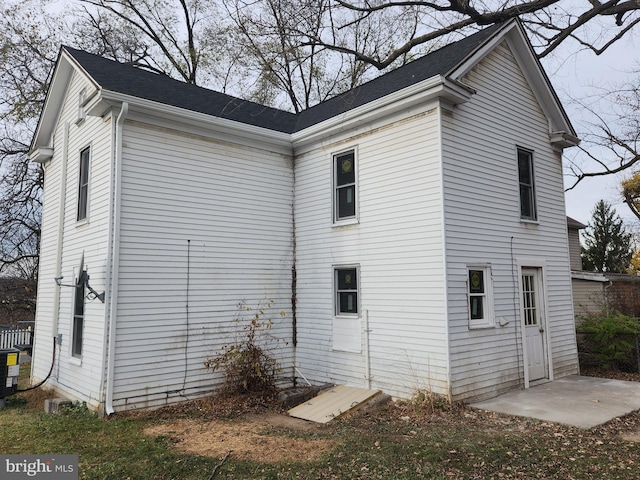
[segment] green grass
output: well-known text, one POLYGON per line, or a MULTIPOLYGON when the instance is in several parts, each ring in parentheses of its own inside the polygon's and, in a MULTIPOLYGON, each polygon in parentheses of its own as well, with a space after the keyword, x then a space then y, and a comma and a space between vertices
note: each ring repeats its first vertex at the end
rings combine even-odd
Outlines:
MULTIPOLYGON (((157 423, 170 421, 173 415, 160 412, 138 416, 117 416, 106 421, 80 407, 62 415, 47 415, 42 410, 42 394, 31 393, 22 397, 11 397, 8 407, 0 412, 0 453, 76 453, 80 457, 80 479, 144 480, 153 479, 207 480, 216 469, 215 479, 451 479, 517 478, 522 479, 558 478, 563 479, 640 479, 640 449, 638 444, 621 439, 620 433, 640 431, 640 414, 636 413, 599 428, 584 430, 542 422, 463 409, 447 412, 416 409, 410 404, 394 404, 338 420, 305 433, 279 428, 270 429, 268 434, 296 438, 322 438, 334 440, 336 446, 319 461, 270 463, 267 458, 241 462, 231 454, 227 460, 179 453, 175 448, 176 439, 164 436, 153 437, 143 433, 144 428, 157 423)), ((201 410, 184 408, 179 415, 206 421, 201 410)))

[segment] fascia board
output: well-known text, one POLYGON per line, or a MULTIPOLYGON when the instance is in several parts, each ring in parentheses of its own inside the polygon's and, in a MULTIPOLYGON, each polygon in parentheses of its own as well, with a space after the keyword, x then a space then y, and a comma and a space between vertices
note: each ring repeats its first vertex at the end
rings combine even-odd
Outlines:
POLYGON ((73 73, 73 67, 65 56, 62 50, 55 67, 45 99, 38 123, 31 142, 29 155, 39 147, 51 147, 52 136, 55 127, 61 114, 64 101, 73 73))
POLYGON ((123 102, 128 102, 130 113, 149 113, 159 118, 175 122, 179 118, 181 124, 213 130, 220 134, 227 135, 248 139, 273 146, 291 153, 291 139, 290 134, 271 130, 231 120, 213 116, 120 93, 106 90, 101 90, 86 107, 87 114, 94 116, 102 116, 123 102))
POLYGON ((392 114, 415 105, 437 98, 443 98, 455 105, 466 101, 472 96, 473 92, 457 82, 450 82, 439 74, 423 81, 331 118, 295 133, 291 135, 294 148, 297 154, 306 146, 326 137, 338 134, 347 130, 392 114))
POLYGON ((602 283, 609 282, 609 280, 604 274, 592 272, 575 271, 571 271, 571 278, 573 279, 589 281, 598 282, 602 283))

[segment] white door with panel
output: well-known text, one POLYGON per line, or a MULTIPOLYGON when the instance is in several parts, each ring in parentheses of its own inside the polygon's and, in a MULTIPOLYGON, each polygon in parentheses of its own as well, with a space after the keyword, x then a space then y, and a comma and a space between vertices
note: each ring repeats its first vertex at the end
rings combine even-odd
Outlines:
POLYGON ((526 347, 526 356, 529 381, 534 381, 548 377, 547 368, 545 337, 546 320, 543 290, 542 274, 542 270, 538 268, 522 268, 522 309, 524 317, 523 319, 526 347))

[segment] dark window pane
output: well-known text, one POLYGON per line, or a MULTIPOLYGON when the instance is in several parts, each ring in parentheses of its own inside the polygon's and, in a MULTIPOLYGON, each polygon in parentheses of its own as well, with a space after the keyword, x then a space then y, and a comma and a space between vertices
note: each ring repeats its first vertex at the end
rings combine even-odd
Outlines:
POLYGON ((354 152, 353 151, 340 155, 336 157, 335 174, 336 172, 336 186, 340 186, 355 183, 355 161, 354 152))
POLYGON ((483 297, 479 296, 472 296, 470 298, 471 320, 478 319, 484 319, 483 306, 483 297))
POLYGON ((520 188, 521 217, 532 218, 534 217, 532 191, 530 187, 525 186, 521 185, 520 188))
POLYGON ((337 270, 338 274, 338 290, 357 290, 357 278, 356 269, 354 268, 352 269, 341 269, 337 270))
POLYGON ((531 171, 531 156, 529 152, 518 151, 518 159, 519 179, 520 183, 530 185, 532 184, 531 179, 532 178, 531 171))
POLYGON ((518 150, 518 168, 520 195, 521 217, 531 219, 536 219, 535 197, 532 158, 532 154, 529 152, 518 150))
POLYGON ((481 270, 469 270, 469 293, 484 293, 484 272, 481 270))
POLYGON ((85 285, 86 285, 87 273, 86 271, 82 271, 78 279, 74 293, 74 313, 73 322, 72 355, 76 357, 80 357, 82 352, 83 336, 83 331, 84 311, 86 290, 85 285))
POLYGON ((339 292, 339 313, 358 314, 357 303, 357 292, 339 292))
POLYGON ((80 156, 79 177, 78 197, 77 214, 77 220, 81 220, 85 219, 87 215, 88 197, 89 173, 89 169, 90 149, 88 148, 81 152, 80 156))
POLYGON ((337 192, 338 198, 338 206, 337 219, 351 217, 355 216, 356 201, 355 200, 355 186, 351 185, 353 186, 339 188, 337 192))
POLYGON ((82 353, 82 345, 83 341, 82 337, 83 331, 83 318, 74 316, 73 335, 72 351, 72 355, 76 357, 80 357, 82 353))

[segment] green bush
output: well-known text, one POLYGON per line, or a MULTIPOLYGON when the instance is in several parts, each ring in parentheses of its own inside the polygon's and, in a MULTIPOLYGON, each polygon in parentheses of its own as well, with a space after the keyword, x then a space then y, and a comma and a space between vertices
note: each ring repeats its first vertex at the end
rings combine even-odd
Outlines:
POLYGON ((588 316, 583 319, 578 331, 582 338, 580 344, 586 354, 595 357, 600 366, 607 369, 620 370, 636 370, 636 336, 640 334, 640 322, 636 319, 619 313, 588 316))

